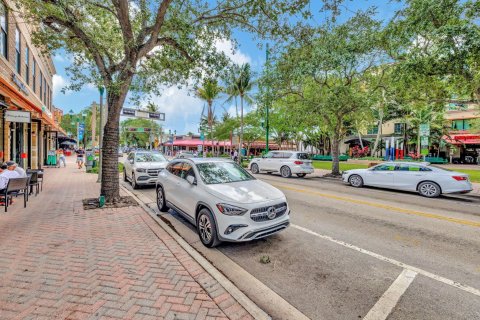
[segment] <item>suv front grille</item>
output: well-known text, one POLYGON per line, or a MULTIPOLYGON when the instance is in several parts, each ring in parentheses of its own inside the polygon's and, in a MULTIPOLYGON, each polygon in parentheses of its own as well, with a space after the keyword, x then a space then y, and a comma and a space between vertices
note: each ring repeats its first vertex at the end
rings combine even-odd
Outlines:
POLYGON ((148 169, 147 172, 148 175, 153 177, 157 177, 159 173, 162 169, 148 169))
POLYGON ((276 219, 284 215, 287 211, 287 204, 288 203, 285 202, 271 206, 264 207, 258 208, 251 210, 250 216, 252 220, 256 222, 260 222, 272 220, 276 219), (270 217, 268 217, 269 212, 270 211, 268 210, 273 207, 275 211, 275 215, 270 217))

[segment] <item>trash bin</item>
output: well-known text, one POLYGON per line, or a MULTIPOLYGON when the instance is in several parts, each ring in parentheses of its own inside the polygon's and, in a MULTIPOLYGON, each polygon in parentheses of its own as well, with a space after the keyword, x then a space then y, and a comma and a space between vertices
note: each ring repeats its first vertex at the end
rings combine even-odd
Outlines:
POLYGON ((94 160, 94 155, 93 151, 87 151, 86 154, 86 167, 87 171, 92 169, 94 160))

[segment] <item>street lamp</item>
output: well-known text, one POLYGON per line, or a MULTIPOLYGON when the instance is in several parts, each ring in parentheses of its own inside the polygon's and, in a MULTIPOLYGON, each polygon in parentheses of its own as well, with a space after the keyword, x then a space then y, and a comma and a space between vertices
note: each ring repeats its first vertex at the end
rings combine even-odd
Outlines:
POLYGON ((269 47, 267 42, 266 49, 266 58, 267 78, 267 86, 266 107, 266 119, 265 123, 266 129, 266 148, 265 152, 268 153, 269 151, 269 113, 270 97, 269 78, 269 69, 270 71, 269 64, 269 47))

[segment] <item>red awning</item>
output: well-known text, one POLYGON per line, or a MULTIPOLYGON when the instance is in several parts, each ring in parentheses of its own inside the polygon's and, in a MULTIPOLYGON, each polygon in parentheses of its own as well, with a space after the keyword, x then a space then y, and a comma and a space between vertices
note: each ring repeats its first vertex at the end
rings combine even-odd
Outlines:
POLYGON ((442 139, 448 143, 455 145, 476 145, 476 144, 480 145, 480 134, 464 133, 460 134, 453 134, 449 136, 444 136, 442 139))

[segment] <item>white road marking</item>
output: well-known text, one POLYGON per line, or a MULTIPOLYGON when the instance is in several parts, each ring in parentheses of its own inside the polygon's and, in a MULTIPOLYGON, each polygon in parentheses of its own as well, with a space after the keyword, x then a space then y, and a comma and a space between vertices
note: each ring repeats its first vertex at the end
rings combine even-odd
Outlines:
POLYGON ((387 262, 402 268, 410 270, 427 277, 470 293, 480 297, 480 290, 443 277, 424 270, 401 262, 397 260, 383 256, 381 255, 345 242, 340 240, 338 240, 326 235, 322 235, 315 232, 306 228, 293 224, 291 224, 291 228, 292 227, 310 234, 320 238, 343 246, 370 256, 382 261, 387 262))
POLYGON ((389 315, 407 289, 416 277, 417 273, 408 269, 404 269, 402 272, 377 302, 367 314, 363 319, 366 320, 385 320, 389 315))

